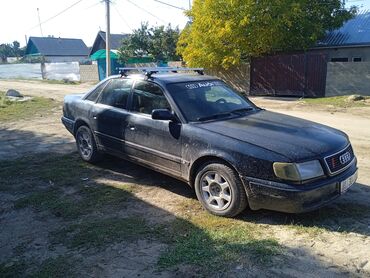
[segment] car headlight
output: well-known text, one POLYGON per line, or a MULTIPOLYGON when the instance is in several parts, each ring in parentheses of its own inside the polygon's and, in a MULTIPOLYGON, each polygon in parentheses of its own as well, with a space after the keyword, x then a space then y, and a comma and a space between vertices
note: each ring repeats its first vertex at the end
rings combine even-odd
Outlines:
POLYGON ((276 176, 282 179, 294 181, 302 181, 322 176, 324 175, 324 173, 320 163, 317 159, 309 162, 299 163, 289 163, 275 162, 273 165, 274 172, 276 176))

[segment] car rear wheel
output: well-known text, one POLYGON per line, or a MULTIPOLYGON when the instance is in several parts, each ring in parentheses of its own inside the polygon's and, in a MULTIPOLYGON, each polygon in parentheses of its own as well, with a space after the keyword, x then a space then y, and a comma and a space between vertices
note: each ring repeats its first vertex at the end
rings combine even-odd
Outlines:
POLYGON ((98 151, 95 140, 91 131, 88 127, 83 125, 79 127, 76 133, 76 142, 78 151, 82 159, 85 161, 92 163, 96 162, 101 159, 101 155, 98 151))
POLYGON ((201 167, 196 176, 195 183, 195 189, 198 200, 206 210, 215 215, 229 217, 235 216, 244 210, 247 205, 247 199, 245 190, 236 172, 231 168, 225 164, 214 162, 205 164, 201 167))

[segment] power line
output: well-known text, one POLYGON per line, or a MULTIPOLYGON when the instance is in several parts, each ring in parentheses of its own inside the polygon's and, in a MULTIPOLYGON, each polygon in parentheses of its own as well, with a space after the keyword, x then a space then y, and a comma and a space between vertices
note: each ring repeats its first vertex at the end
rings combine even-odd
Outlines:
POLYGON ((143 8, 138 5, 130 0, 126 0, 126 1, 135 6, 139 9, 142 10, 155 18, 164 23, 168 23, 157 16, 143 8))
POLYGON ((126 26, 132 31, 133 30, 128 23, 121 14, 115 5, 113 5, 114 8, 117 13, 126 26))
POLYGON ((84 0, 79 0, 75 2, 71 5, 67 7, 53 16, 42 22, 27 30, 26 32, 28 32, 40 26, 41 25, 46 23, 52 20, 60 15, 64 13, 81 2, 84 0))
POLYGON ((152 0, 154 1, 162 4, 168 6, 178 9, 182 10, 183 11, 187 10, 184 8, 173 5, 159 0, 152 0))

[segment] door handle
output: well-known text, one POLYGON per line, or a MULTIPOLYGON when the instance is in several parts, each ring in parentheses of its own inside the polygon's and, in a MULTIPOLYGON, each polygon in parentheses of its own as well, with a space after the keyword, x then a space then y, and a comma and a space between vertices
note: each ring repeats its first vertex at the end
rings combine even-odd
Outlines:
POLYGON ((97 120, 97 116, 95 114, 93 117, 94 120, 97 120))
POLYGON ((136 130, 136 127, 133 125, 129 125, 128 128, 129 126, 129 130, 134 131, 136 130))

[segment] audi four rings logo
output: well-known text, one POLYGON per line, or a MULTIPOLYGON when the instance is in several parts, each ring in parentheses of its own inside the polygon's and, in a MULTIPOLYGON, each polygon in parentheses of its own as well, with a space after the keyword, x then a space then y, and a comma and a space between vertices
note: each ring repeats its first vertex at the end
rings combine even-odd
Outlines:
POLYGON ((345 153, 339 157, 340 162, 342 165, 345 164, 351 160, 351 154, 348 152, 345 153))

